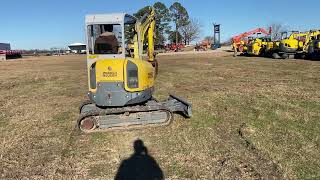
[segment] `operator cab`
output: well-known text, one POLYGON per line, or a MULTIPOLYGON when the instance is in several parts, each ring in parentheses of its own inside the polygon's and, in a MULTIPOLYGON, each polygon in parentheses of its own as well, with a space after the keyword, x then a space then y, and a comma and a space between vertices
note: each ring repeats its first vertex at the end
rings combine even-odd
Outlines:
POLYGON ((288 32, 286 30, 285 32, 281 32, 281 36, 279 40, 287 39, 288 37, 288 32))
POLYGON ((87 39, 86 37, 87 45, 87 55, 98 55, 102 58, 125 58, 128 52, 124 49, 127 49, 130 42, 127 38, 129 38, 135 23, 137 19, 130 15, 123 13, 118 13, 116 14, 102 14, 90 15, 86 16, 86 29, 87 39))

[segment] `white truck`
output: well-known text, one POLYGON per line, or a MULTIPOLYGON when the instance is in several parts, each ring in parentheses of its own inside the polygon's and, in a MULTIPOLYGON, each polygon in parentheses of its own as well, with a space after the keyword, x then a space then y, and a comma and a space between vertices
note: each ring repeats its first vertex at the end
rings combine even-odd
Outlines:
POLYGON ((21 51, 11 50, 11 47, 9 43, 0 43, 0 60, 7 60, 9 58, 21 58, 22 56, 22 55, 21 51))

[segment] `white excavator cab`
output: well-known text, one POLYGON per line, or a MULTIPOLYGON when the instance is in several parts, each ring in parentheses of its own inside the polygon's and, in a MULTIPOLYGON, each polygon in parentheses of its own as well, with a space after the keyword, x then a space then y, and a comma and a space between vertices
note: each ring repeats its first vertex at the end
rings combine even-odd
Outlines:
POLYGON ((128 27, 133 27, 137 20, 134 17, 124 13, 116 13, 114 14, 105 14, 87 15, 85 20, 86 24, 86 31, 87 51, 88 55, 99 55, 103 58, 125 58, 128 53, 126 50, 129 48, 127 43, 131 41, 129 35, 132 30, 130 29, 125 29, 128 27))

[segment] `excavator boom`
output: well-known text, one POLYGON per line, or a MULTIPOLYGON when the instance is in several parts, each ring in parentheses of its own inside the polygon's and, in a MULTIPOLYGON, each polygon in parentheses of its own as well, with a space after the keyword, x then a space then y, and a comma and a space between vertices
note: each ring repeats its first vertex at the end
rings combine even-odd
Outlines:
POLYGON ((271 31, 271 27, 269 31, 268 31, 263 28, 259 28, 246 32, 240 34, 232 37, 233 42, 237 43, 241 41, 242 39, 250 36, 257 33, 262 33, 266 35, 270 35, 272 30, 271 31))

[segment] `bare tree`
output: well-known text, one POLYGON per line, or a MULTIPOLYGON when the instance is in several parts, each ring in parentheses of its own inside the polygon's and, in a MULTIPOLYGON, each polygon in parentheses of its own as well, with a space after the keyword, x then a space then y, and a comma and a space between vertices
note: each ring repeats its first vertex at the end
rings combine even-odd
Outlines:
POLYGON ((195 40, 198 39, 201 31, 201 26, 199 22, 195 19, 191 19, 185 26, 182 26, 180 30, 184 40, 185 44, 191 44, 189 43, 195 40))
POLYGON ((272 32, 271 33, 271 37, 273 40, 277 40, 281 39, 281 33, 287 31, 287 27, 284 25, 280 23, 273 23, 267 28, 271 28, 272 32))

